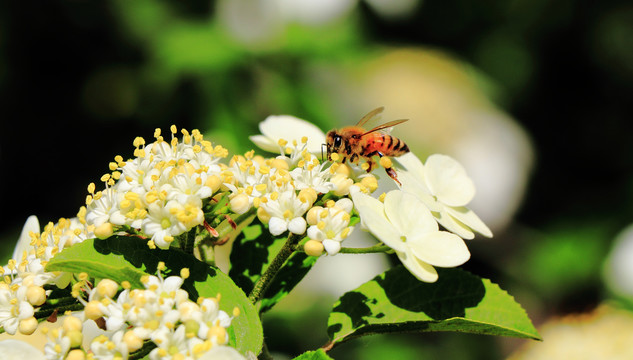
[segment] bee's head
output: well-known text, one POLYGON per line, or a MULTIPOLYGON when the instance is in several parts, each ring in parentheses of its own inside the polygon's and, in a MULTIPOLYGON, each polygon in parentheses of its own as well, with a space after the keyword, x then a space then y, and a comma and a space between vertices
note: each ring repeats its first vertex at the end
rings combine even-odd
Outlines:
POLYGON ((338 153, 342 151, 341 147, 343 146, 342 139, 341 135, 339 134, 337 130, 331 130, 326 134, 326 138, 327 158, 331 161, 331 153, 338 153))

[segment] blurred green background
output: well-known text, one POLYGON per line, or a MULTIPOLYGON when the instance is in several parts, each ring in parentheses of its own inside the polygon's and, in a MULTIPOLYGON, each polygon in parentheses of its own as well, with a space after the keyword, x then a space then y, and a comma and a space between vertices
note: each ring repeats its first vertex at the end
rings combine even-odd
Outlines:
MULTIPOLYGON (((0 76, 2 127, 0 134, 0 188, 3 207, 0 229, 2 252, 6 260, 27 216, 35 213, 42 224, 75 214, 84 201, 87 184, 100 178, 115 155, 131 156, 136 135, 151 139, 155 127, 197 128, 235 153, 253 148, 246 136, 258 133, 257 123, 270 114, 291 114, 316 123, 324 129, 355 123, 360 116, 377 106, 386 105, 385 117, 412 119, 393 133, 407 142, 422 158, 433 152, 448 153, 463 162, 480 190, 473 207, 493 228, 495 239, 469 241, 472 257, 464 268, 495 281, 515 296, 539 327, 553 317, 589 312, 611 300, 627 308, 630 296, 604 284, 603 267, 615 238, 633 219, 633 4, 625 1, 514 0, 464 1, 379 0, 301 1, 283 0, 165 1, 50 1, 43 2, 4 1, 0 6, 0 76)), ((519 341, 461 334, 371 336, 333 350, 336 358, 438 359, 503 359, 523 344, 519 341)), ((334 299, 324 295, 325 300, 291 304, 264 319, 268 344, 272 351, 292 356, 325 343, 325 316, 334 299)))

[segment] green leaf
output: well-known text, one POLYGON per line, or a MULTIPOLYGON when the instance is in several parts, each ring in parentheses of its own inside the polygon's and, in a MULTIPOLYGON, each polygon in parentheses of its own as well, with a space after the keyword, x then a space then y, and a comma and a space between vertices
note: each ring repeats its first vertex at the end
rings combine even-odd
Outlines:
POLYGON ((527 338, 540 340, 540 336, 532 324, 523 308, 508 294, 497 285, 460 269, 437 269, 440 279, 435 283, 425 283, 416 279, 401 265, 380 275, 356 289, 343 295, 335 305, 328 319, 328 334, 333 346, 353 338, 376 333, 444 331, 466 332, 470 333, 527 338))
MULTIPOLYGON (((234 242, 230 257, 231 267, 229 275, 242 290, 247 294, 251 292, 256 282, 266 270, 274 258, 283 246, 287 238, 287 234, 280 237, 273 237, 265 226, 256 218, 252 223, 243 230, 234 242)), ((271 308, 291 291, 305 276, 317 259, 298 252, 292 254, 277 274, 262 298, 260 311, 265 312, 271 308)))
POLYGON ((302 354, 297 357, 296 357, 292 360, 334 360, 330 357, 326 353, 323 349, 319 349, 315 351, 309 351, 302 354))
MULTIPOLYGON (((85 272, 95 278, 108 278, 119 283, 128 280, 134 288, 143 288, 140 278, 145 275, 147 270, 143 263, 150 255, 150 250, 147 245, 147 241, 134 237, 113 237, 105 240, 89 239, 65 249, 50 260, 46 267, 46 271, 62 271, 76 273, 85 272)), ((157 267, 149 270, 154 273, 157 267)))
POLYGON ((263 341, 263 330, 257 309, 250 302, 242 290, 234 284, 232 280, 218 269, 210 266, 174 247, 168 250, 150 249, 147 245, 147 241, 136 237, 117 236, 104 240, 90 239, 63 250, 52 259, 47 266, 46 271, 86 272, 93 278, 108 278, 118 282, 128 281, 136 288, 143 288, 140 278, 147 274, 155 274, 159 261, 164 262, 167 268, 163 273, 164 277, 179 275, 182 268, 189 268, 190 274, 181 287, 188 292, 190 298, 194 301, 199 297, 214 297, 221 293, 220 308, 232 316, 234 308, 238 308, 240 314, 234 318, 228 330, 229 336, 229 344, 243 353, 250 351, 256 354, 260 352, 263 341))

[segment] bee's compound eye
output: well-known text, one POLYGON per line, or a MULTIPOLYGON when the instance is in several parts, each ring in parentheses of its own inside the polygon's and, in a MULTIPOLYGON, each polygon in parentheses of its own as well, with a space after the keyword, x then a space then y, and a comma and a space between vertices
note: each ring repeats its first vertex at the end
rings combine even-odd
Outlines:
POLYGON ((337 136, 334 137, 334 147, 337 148, 341 146, 342 141, 341 137, 337 135, 337 136))

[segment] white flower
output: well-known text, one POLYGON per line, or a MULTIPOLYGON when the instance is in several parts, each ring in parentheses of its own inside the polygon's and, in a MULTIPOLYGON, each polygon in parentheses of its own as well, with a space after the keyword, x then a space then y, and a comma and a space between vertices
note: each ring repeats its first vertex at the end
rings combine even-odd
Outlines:
POLYGON ((424 166, 417 157, 410 152, 396 159, 400 164, 404 165, 405 169, 398 169, 398 176, 402 184, 402 190, 416 195, 432 212, 438 222, 448 230, 466 239, 473 239, 475 231, 487 237, 492 237, 492 233, 474 212, 465 207, 475 196, 475 187, 462 165, 449 156, 437 154, 429 156, 424 166))
POLYGON ((318 206, 311 209, 308 214, 308 220, 311 226, 307 229, 307 234, 310 239, 322 242, 324 248, 328 255, 335 255, 340 251, 341 243, 351 232, 353 228, 349 226, 350 219, 350 215, 353 205, 351 200, 344 198, 337 201, 334 206, 327 208, 323 208, 318 206))
POLYGON ((174 236, 177 236, 197 225, 202 224, 204 220, 204 215, 201 208, 201 200, 193 195, 186 197, 186 202, 182 203, 176 200, 170 200, 163 207, 159 200, 149 205, 149 215, 143 220, 142 227, 143 232, 152 237, 152 239, 158 248, 165 249, 169 248, 174 236))
POLYGON ((307 150, 313 154, 320 154, 322 145, 325 144, 325 135, 321 129, 309 122, 289 115, 271 115, 259 124, 259 128, 262 134, 249 137, 257 146, 266 151, 273 152, 277 152, 279 148, 278 140, 282 139, 292 143, 295 141, 300 144, 303 137, 308 137, 307 150))
MULTIPOLYGON (((114 189, 110 187, 99 193, 98 198, 91 201, 87 206, 86 220, 87 224, 98 227, 106 222, 110 221, 110 217, 119 209, 118 198, 118 193, 114 189)), ((121 219, 125 219, 122 216, 121 219)))
POLYGON ((412 195, 395 189, 385 195, 384 204, 378 200, 361 192, 355 192, 352 196, 355 206, 360 215, 362 223, 375 236, 385 244, 395 250, 400 260, 409 271, 420 280, 427 282, 435 282, 439 276, 433 266, 446 267, 453 267, 461 265, 469 259, 470 254, 463 240, 454 234, 438 230, 438 226, 430 212, 422 202, 412 195))
POLYGON ((335 185, 329 180, 332 175, 329 169, 330 168, 323 170, 325 163, 320 164, 316 156, 309 154, 305 159, 299 162, 299 166, 291 171, 290 175, 295 182, 296 189, 300 190, 306 188, 311 188, 315 190, 319 193, 327 193, 335 188, 335 185))
POLYGON ((293 233, 298 234, 303 234, 306 230, 306 220, 302 217, 312 204, 305 199, 301 200, 296 194, 294 189, 286 190, 280 194, 276 192, 267 195, 266 200, 261 202, 260 207, 271 217, 268 223, 271 234, 275 236, 279 235, 288 230, 293 233))
POLYGON ((21 321, 33 317, 34 313, 34 308, 28 301, 26 297, 27 286, 20 286, 16 284, 10 287, 5 284, 0 284, 3 285, 0 289, 0 327, 3 327, 8 334, 14 335, 16 332, 21 321))

